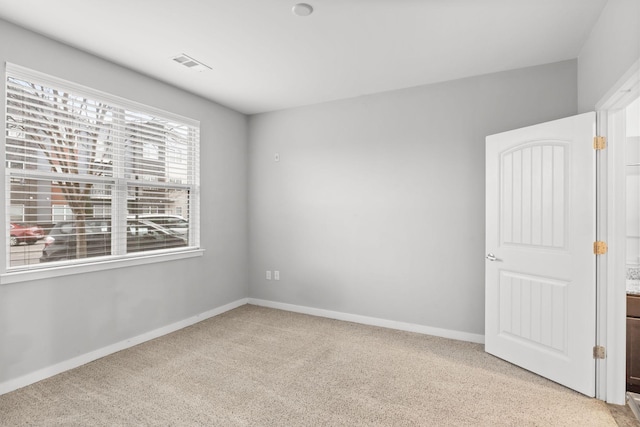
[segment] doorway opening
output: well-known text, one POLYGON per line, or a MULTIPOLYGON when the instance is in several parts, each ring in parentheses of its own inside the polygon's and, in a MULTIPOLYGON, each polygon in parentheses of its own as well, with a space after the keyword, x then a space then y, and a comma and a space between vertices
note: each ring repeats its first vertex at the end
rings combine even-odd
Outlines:
MULTIPOLYGON (((596 398, 621 406, 626 403, 627 379, 627 286, 632 287, 636 269, 640 269, 640 221, 638 211, 640 195, 640 166, 632 166, 640 161, 638 152, 640 113, 638 107, 640 95, 640 61, 637 61, 596 107, 598 118, 598 135, 607 136, 607 148, 599 153, 598 196, 597 206, 598 218, 598 239, 608 242, 608 252, 598 259, 597 315, 597 345, 606 347, 606 357, 596 361, 596 398)), ((632 307, 630 314, 636 313, 632 307)))
POLYGON ((623 273, 625 278, 626 298, 626 392, 640 393, 640 97, 636 99, 624 109, 624 135, 621 135, 620 141, 623 145, 624 154, 625 192, 625 252, 624 256, 625 264, 623 273))

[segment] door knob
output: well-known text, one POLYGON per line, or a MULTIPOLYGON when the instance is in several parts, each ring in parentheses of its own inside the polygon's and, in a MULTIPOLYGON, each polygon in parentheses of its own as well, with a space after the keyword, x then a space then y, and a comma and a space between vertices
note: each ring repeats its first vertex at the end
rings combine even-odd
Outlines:
POLYGON ((492 253, 490 253, 486 255, 486 259, 490 261, 498 261, 498 258, 492 253))

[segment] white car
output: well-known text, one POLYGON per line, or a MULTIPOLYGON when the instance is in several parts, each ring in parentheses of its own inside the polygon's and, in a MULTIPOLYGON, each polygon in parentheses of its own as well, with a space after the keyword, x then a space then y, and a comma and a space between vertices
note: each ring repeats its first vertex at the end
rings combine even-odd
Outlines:
POLYGON ((179 215, 159 214, 142 214, 135 217, 142 222, 149 222, 169 230, 178 235, 186 239, 188 236, 189 225, 188 221, 179 215))

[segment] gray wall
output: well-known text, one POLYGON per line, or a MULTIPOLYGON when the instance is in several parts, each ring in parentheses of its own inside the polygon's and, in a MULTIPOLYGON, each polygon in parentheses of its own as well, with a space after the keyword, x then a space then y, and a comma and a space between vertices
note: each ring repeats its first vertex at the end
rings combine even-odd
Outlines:
POLYGON ((484 335, 484 155, 486 135, 575 114, 577 109, 576 61, 569 61, 306 107, 252 116, 250 120, 249 216, 250 232, 250 297, 484 335), (280 270, 281 281, 265 281, 265 270, 280 270), (274 162, 274 153, 280 153, 280 162, 274 162))
POLYGON ((158 264, 0 286, 0 383, 71 358, 184 319, 246 297, 248 292, 247 264, 248 260, 246 180, 247 176, 247 118, 243 115, 74 49, 55 42, 0 20, 0 62, 8 61, 201 121, 202 193, 201 201, 203 257, 158 264))
POLYGON ((609 0, 592 30, 589 37, 580 53, 578 60, 578 103, 580 112, 594 111, 596 105, 640 57, 640 0, 609 0))

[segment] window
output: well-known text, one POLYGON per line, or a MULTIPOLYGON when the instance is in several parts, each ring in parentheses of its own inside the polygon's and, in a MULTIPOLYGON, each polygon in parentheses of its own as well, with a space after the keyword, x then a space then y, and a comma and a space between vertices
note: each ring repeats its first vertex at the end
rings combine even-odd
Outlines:
POLYGON ((9 211, 10 221, 13 222, 24 222, 24 206, 22 205, 10 205, 9 207, 9 211))
POLYGON ((52 221, 55 223, 61 221, 71 221, 73 218, 73 212, 71 208, 67 205, 52 205, 52 221))
POLYGON ((7 246, 7 271, 44 268, 60 264, 84 264, 143 255, 181 252, 199 247, 199 169, 199 123, 194 121, 7 63, 6 89, 5 173, 7 178, 5 229, 9 230, 10 219, 20 216, 26 226, 37 226, 49 231, 46 237, 38 236, 38 242, 28 245, 7 246), (180 234, 171 228, 141 219, 150 214, 160 218, 165 213, 179 212, 185 228, 180 234))

